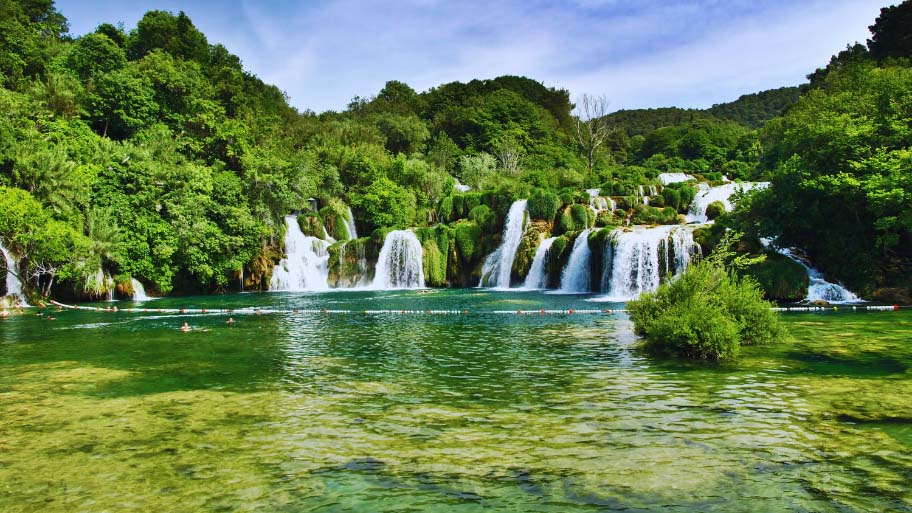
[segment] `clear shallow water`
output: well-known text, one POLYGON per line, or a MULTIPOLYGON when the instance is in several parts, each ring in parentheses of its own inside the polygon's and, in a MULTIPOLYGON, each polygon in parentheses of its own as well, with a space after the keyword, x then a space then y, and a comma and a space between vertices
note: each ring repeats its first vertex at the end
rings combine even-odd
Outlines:
MULTIPOLYGON (((768 348, 750 348, 738 364, 713 368, 654 359, 635 350, 628 319, 618 316, 235 315, 236 325, 225 325, 226 316, 158 316, 134 313, 59 312, 53 322, 32 315, 0 322, 0 511, 328 511, 875 511, 912 509, 910 428, 912 416, 912 314, 890 313, 785 316, 796 340, 768 348), (187 334, 177 330, 185 320, 197 329, 187 334)), ((468 290, 390 293, 258 294, 157 300, 146 307, 389 309, 515 310, 593 308, 582 296, 468 290)))

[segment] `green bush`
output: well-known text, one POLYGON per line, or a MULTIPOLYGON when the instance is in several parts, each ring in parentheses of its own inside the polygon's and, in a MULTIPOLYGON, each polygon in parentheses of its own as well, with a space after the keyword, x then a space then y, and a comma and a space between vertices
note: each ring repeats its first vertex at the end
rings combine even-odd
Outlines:
POLYGON ((535 191, 528 201, 528 210, 530 217, 534 220, 543 220, 549 222, 553 221, 557 212, 561 205, 561 200, 554 192, 544 191, 539 189, 535 191))
POLYGON ((477 261, 481 251, 481 242, 482 230, 474 221, 460 221, 454 226, 455 232, 455 240, 457 251, 461 261, 467 264, 471 264, 477 261))
POLYGON ((437 213, 438 215, 438 219, 442 222, 448 222, 451 220, 454 208, 454 200, 453 196, 445 196, 440 202, 437 213))
POLYGON ((573 224, 575 230, 580 230, 588 228, 594 215, 589 207, 585 205, 577 203, 570 208, 573 224))
POLYGON ((784 331, 779 322, 777 313, 771 310, 772 304, 764 300, 762 290, 751 277, 741 277, 726 268, 724 261, 731 254, 726 250, 731 244, 727 238, 718 246, 725 249, 716 251, 708 258, 694 263, 676 279, 661 285, 657 291, 643 294, 637 299, 627 304, 636 334, 646 337, 645 347, 651 351, 704 360, 721 360, 735 358, 741 345, 769 343, 783 336, 784 331))
POLYGON ((478 205, 470 211, 468 216, 470 220, 474 221, 485 233, 492 233, 495 231, 497 223, 497 215, 487 205, 478 205))
POLYGON ((667 188, 666 186, 662 193, 664 204, 670 207, 674 208, 678 211, 680 211, 681 198, 681 194, 679 190, 674 188, 667 188))
POLYGON ((758 282, 768 299, 782 301, 800 301, 806 297, 809 281, 806 269, 789 258, 777 253, 768 253, 765 261, 747 267, 742 273, 750 276, 758 282))
POLYGON ((717 218, 721 215, 726 212, 725 205, 720 201, 715 201, 707 205, 705 214, 709 220, 713 220, 717 218))
MULTIPOLYGON (((650 205, 657 208, 665 207, 665 201, 663 195, 658 195, 650 198, 650 205)), ((677 212, 677 208, 670 205, 669 206, 675 209, 675 212, 677 212)))

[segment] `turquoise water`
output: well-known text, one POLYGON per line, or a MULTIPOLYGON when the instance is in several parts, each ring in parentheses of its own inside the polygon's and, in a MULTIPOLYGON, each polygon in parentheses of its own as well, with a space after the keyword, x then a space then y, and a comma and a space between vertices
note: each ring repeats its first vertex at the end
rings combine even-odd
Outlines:
POLYGON ((750 348, 738 363, 713 367, 655 359, 637 350, 629 321, 622 315, 493 315, 492 310, 584 309, 622 306, 584 301, 584 296, 444 290, 429 292, 346 292, 319 294, 255 294, 155 300, 144 305, 153 308, 240 308, 249 306, 286 311, 277 314, 233 313, 235 324, 225 324, 226 315, 174 315, 46 310, 55 320, 29 314, 0 323, 0 512, 124 511, 666 511, 904 511, 912 509, 912 458, 909 437, 912 415, 912 314, 891 313, 785 316, 795 339, 771 348, 750 348), (469 315, 294 315, 293 309, 469 310, 469 315), (194 328, 190 333, 178 330, 184 321, 194 328))

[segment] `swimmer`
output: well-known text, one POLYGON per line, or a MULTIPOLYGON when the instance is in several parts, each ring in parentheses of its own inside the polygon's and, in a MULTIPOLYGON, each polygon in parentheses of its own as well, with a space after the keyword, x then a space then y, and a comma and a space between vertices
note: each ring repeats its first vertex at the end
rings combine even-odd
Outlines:
POLYGON ((192 329, 186 321, 180 329, 184 332, 188 332, 192 330, 192 329))
POLYGON ((226 324, 232 324, 236 322, 232 319, 234 318, 229 317, 229 318, 226 322, 226 324))

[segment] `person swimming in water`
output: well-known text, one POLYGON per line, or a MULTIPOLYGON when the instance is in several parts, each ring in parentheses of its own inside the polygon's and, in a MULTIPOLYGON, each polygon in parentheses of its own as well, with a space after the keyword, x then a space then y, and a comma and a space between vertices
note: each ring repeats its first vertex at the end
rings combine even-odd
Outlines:
POLYGON ((235 322, 232 317, 228 317, 230 318, 226 321, 226 324, 231 324, 235 323, 235 322))
POLYGON ((180 329, 184 332, 188 332, 192 330, 192 329, 186 321, 180 329))

